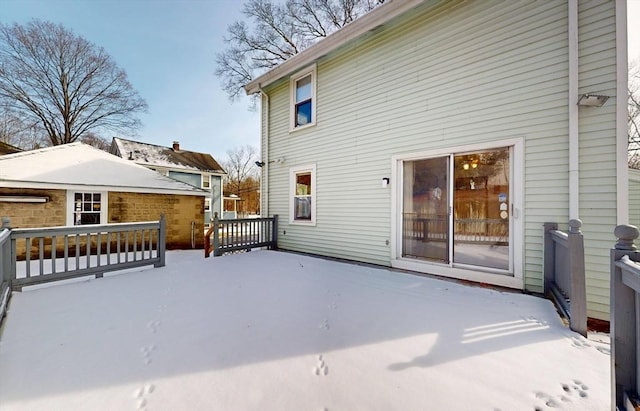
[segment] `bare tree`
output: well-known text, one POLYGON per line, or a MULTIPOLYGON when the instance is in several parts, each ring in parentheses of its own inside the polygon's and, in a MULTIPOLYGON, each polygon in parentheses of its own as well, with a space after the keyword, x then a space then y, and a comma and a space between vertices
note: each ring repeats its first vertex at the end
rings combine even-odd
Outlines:
POLYGON ((41 133, 36 124, 28 124, 23 121, 20 116, 7 110, 0 112, 0 142, 6 143, 24 150, 29 150, 39 148, 48 145, 46 137, 41 133))
POLYGON ((228 27, 228 34, 224 39, 229 46, 223 52, 218 54, 216 59, 217 67, 215 73, 222 79, 222 87, 232 101, 238 98, 241 93, 243 85, 251 81, 256 76, 293 56, 318 40, 325 37, 356 19, 384 2, 384 0, 288 0, 283 3, 276 0, 248 0, 244 6, 243 13, 251 22, 251 27, 244 22, 235 22, 228 27))
POLYGON ((248 211, 253 213, 259 210, 259 199, 256 193, 260 190, 259 175, 259 170, 255 163, 257 160, 257 149, 251 145, 246 145, 227 151, 228 158, 221 163, 227 174, 225 181, 225 190, 228 195, 234 194, 239 196, 242 199, 239 205, 239 212, 242 213, 248 211))
POLYGON ((98 135, 91 132, 88 132, 81 136, 79 139, 82 143, 90 145, 99 149, 105 151, 109 152, 111 145, 110 141, 98 135))
POLYGON ((628 147, 629 158, 628 162, 630 168, 640 169, 640 60, 635 60, 630 64, 628 82, 628 136, 629 140, 628 147))
POLYGON ((131 86, 124 71, 119 68, 103 48, 98 47, 60 25, 40 20, 34 20, 25 25, 0 25, 0 105, 18 114, 25 124, 35 124, 45 132, 53 146, 73 142, 89 131, 108 130, 131 135, 141 124, 134 114, 147 109, 146 103, 131 86))

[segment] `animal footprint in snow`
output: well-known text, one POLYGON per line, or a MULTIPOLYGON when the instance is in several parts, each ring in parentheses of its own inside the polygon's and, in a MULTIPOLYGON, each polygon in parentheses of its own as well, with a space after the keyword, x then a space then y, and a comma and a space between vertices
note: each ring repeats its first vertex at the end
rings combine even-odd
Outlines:
POLYGON ((572 342, 572 346, 582 349, 587 348, 592 346, 584 339, 584 337, 578 338, 580 337, 571 337, 570 339, 572 342))
POLYGON ((147 324, 147 329, 148 327, 150 331, 155 334, 157 331, 161 323, 161 321, 157 320, 153 320, 155 321, 152 321, 147 324))
POLYGON ((139 388, 134 391, 133 396, 136 401, 137 405, 137 409, 142 411, 146 409, 147 402, 147 398, 155 391, 155 386, 152 384, 147 384, 139 388))
POLYGON ((583 384, 580 380, 574 380, 569 384, 562 384, 562 388, 564 392, 570 395, 575 394, 582 398, 588 398, 587 390, 589 389, 587 385, 583 384))
POLYGON ((143 360, 146 365, 147 363, 147 365, 151 363, 151 352, 156 349, 154 345, 150 345, 148 346, 143 346, 140 350, 143 356, 143 360))
POLYGON ((336 303, 332 303, 328 305, 328 308, 334 309, 334 310, 338 308, 338 305, 336 303))
POLYGON ((317 328, 328 330, 330 329, 330 327, 328 319, 323 320, 325 321, 317 328))
MULTIPOLYGON (((551 396, 545 393, 541 392, 536 392, 535 394, 537 399, 541 399, 546 407, 553 408, 559 407, 559 405, 557 401, 551 396)), ((542 408, 536 406, 535 410, 538 411, 542 411, 542 408)))
POLYGON ((157 310, 157 312, 161 313, 165 311, 167 307, 167 305, 165 304, 160 304, 162 305, 158 305, 157 310))
POLYGON ((317 366, 313 368, 313 372, 316 376, 320 376, 322 375, 327 376, 329 371, 327 365, 326 365, 322 355, 318 355, 318 361, 317 366))

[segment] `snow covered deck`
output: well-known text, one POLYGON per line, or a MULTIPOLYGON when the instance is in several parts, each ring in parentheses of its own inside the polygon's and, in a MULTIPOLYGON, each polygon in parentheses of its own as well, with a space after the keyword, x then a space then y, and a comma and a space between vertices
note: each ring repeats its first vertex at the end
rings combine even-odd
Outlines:
POLYGON ((489 411, 600 410, 610 409, 609 346, 592 338, 588 340, 564 327, 548 300, 369 267, 343 263, 282 252, 262 251, 204 260, 201 250, 169 252, 164 267, 14 293, 0 336, 0 410, 316 410, 485 410, 489 411))

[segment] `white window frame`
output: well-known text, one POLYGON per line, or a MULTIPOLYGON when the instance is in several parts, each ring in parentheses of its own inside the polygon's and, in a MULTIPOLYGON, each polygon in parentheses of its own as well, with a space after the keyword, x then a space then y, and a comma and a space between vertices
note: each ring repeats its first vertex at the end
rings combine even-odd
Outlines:
POLYGON ((211 187, 211 176, 209 175, 202 174, 201 177, 201 188, 206 189, 210 189, 211 187), (205 187, 205 183, 206 181, 207 185, 205 187))
POLYGON ((316 226, 316 206, 317 202, 316 189, 316 164, 311 164, 309 165, 298 166, 290 168, 290 176, 289 203, 290 201, 289 210, 289 223, 295 225, 316 226), (296 175, 310 172, 311 176, 311 192, 310 196, 311 200, 311 220, 297 220, 294 218, 295 214, 296 181, 296 175))
POLYGON ((396 155, 392 156, 391 161, 392 172, 391 181, 396 183, 392 189, 391 220, 392 224, 391 237, 391 267, 429 273, 454 278, 519 289, 524 289, 524 141, 523 137, 458 146, 447 147, 425 151, 396 155), (431 263, 426 261, 419 261, 402 257, 402 228, 399 217, 402 207, 403 191, 403 162, 460 153, 490 149, 511 146, 511 197, 513 225, 512 231, 513 246, 512 250, 513 272, 509 275, 496 274, 496 270, 476 268, 470 269, 450 264, 431 263))
POLYGON ((205 198, 204 203, 204 212, 211 211, 211 199, 209 198, 205 198))
POLYGON ((316 125, 316 112, 317 102, 316 93, 317 75, 316 64, 310 67, 297 73, 290 78, 290 132, 296 131, 308 128, 316 125), (311 75, 311 122, 307 124, 296 126, 296 83, 303 78, 311 75))
POLYGON ((94 190, 86 189, 88 190, 67 190, 67 200, 66 221, 68 226, 74 226, 75 224, 74 216, 75 206, 74 198, 76 193, 84 193, 99 194, 101 195, 100 200, 101 207, 100 214, 100 224, 107 224, 108 214, 107 210, 108 200, 108 192, 104 191, 94 190))

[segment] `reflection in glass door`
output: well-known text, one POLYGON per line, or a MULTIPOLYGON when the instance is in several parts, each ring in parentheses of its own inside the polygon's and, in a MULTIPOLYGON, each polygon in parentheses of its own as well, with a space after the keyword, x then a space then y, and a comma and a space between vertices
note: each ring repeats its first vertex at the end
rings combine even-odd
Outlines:
POLYGON ((405 161, 403 167, 403 247, 403 256, 420 258, 447 263, 449 262, 449 235, 448 194, 449 182, 448 177, 449 157, 442 157, 415 161, 405 161))
POLYGON ((495 149, 403 162, 402 225, 402 256, 449 264, 450 263, 510 271, 511 250, 510 163, 510 148, 495 149))
POLYGON ((471 153, 454 156, 453 235, 453 262, 458 263, 507 270, 509 269, 509 257, 510 237, 509 148, 503 148, 494 150, 471 153))

